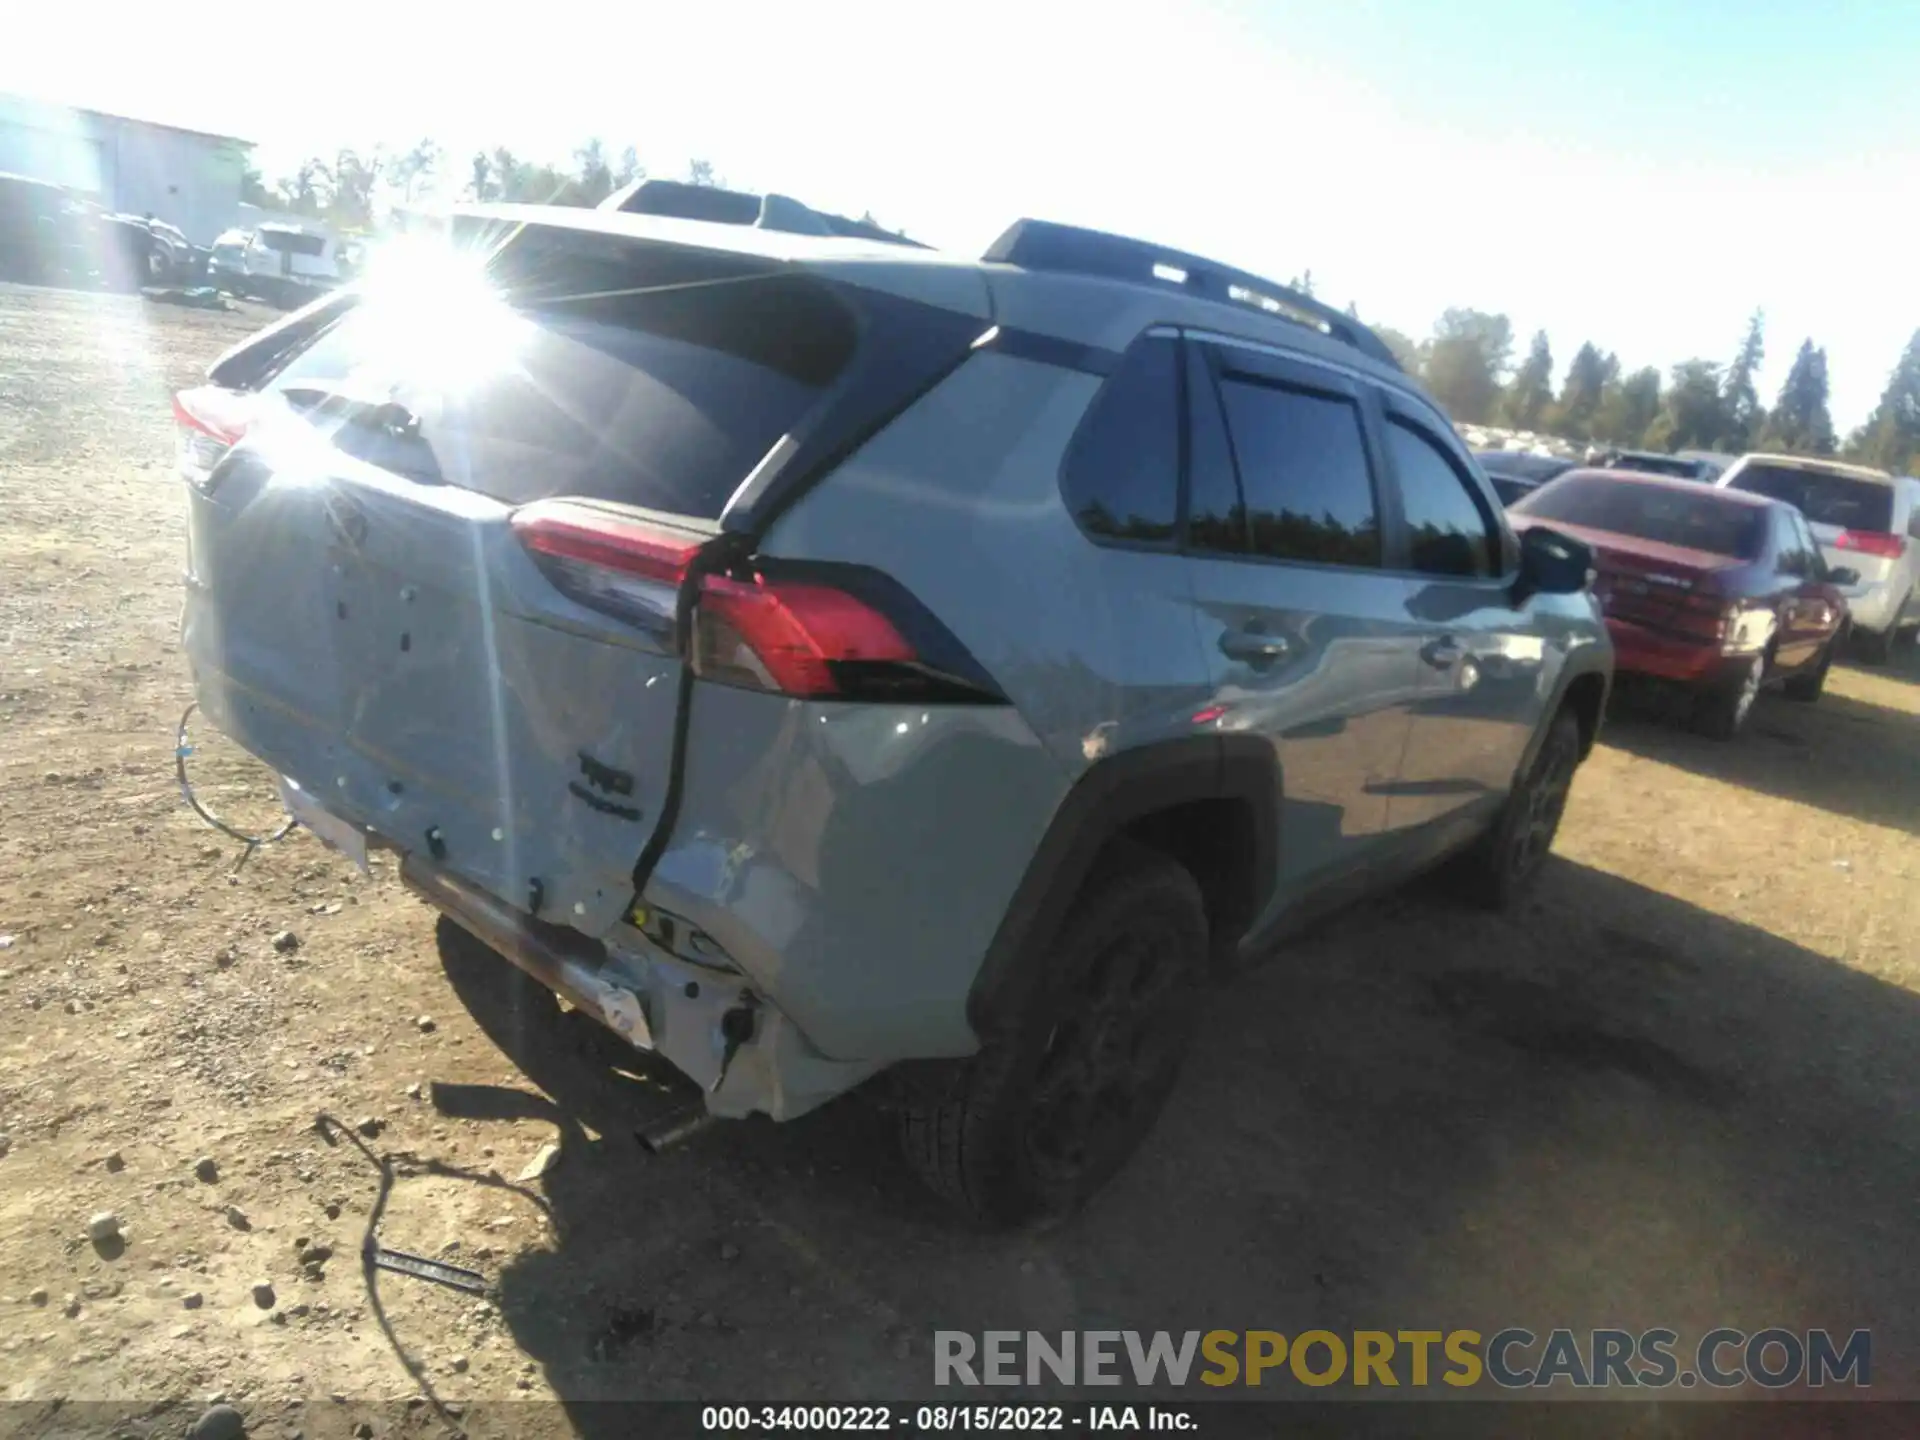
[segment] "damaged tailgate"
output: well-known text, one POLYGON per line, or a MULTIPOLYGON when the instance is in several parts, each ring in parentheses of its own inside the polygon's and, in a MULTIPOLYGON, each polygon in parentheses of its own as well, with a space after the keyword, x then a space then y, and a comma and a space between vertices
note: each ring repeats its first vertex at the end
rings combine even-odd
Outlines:
POLYGON ((853 350, 855 323, 828 286, 757 257, 523 226, 468 271, 439 266, 384 299, 372 292, 245 377, 243 355, 220 362, 220 406, 246 396, 245 424, 208 419, 183 395, 188 451, 211 438, 227 448, 182 462, 191 487, 185 643, 207 717, 331 812, 470 879, 506 902, 598 935, 631 903, 634 865, 662 816, 672 772, 683 668, 675 621, 680 578, 741 481, 818 402, 853 350))

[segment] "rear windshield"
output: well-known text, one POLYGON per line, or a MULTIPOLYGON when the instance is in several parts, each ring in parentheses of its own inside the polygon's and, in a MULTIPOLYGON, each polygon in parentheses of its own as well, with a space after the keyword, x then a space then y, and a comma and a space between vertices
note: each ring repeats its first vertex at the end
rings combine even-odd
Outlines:
POLYGON ((1812 522, 1853 530, 1892 531, 1894 491, 1890 485, 1842 475, 1777 465, 1750 465, 1730 483, 1729 487, 1758 493, 1793 504, 1812 522))
POLYGON ((712 520, 759 461, 806 415, 852 355, 854 318, 825 286, 744 257, 644 246, 621 238, 527 229, 493 261, 488 281, 446 305, 362 302, 280 370, 269 389, 391 395, 419 418, 417 437, 398 450, 392 441, 376 456, 343 430, 335 443, 414 477, 461 485, 513 505, 562 495, 615 501, 712 520))
POLYGON ((1609 468, 1628 470, 1664 475, 1679 478, 1696 478, 1700 473, 1700 467, 1696 462, 1675 457, 1650 455, 1625 455, 1616 458, 1609 468))
POLYGON ((1762 551, 1768 514, 1762 507, 1726 498, 1711 489, 1691 490, 1588 474, 1564 477, 1534 492, 1513 506, 1516 513, 1740 559, 1756 559, 1762 551))
POLYGON ((301 232, 263 230, 257 232, 258 238, 263 245, 278 252, 308 256, 318 256, 324 253, 325 245, 324 237, 301 232))
POLYGON ((1477 458, 1490 477, 1508 477, 1536 483, 1545 481, 1572 467, 1572 461, 1551 456, 1536 455, 1524 452, 1490 451, 1477 453, 1477 458))

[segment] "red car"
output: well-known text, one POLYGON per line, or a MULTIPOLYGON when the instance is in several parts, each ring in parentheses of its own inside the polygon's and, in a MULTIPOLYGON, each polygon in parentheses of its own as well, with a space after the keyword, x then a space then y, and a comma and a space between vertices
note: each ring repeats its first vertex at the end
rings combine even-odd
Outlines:
POLYGON ((1632 472, 1579 469, 1545 484, 1508 510, 1516 530, 1538 522, 1588 543, 1595 556, 1595 587, 1616 651, 1616 671, 1680 683, 1694 693, 1694 723, 1706 733, 1729 740, 1741 730, 1762 687, 1778 681, 1789 698, 1811 702, 1820 696, 1832 658, 1850 623, 1842 587, 1858 579, 1849 570, 1829 568, 1803 515, 1787 504, 1754 494, 1632 472))

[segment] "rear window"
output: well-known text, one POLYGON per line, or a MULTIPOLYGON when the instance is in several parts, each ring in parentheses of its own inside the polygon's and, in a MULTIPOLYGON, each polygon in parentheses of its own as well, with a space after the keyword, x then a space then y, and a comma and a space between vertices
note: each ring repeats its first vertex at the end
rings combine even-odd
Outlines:
POLYGON ((809 411, 852 356, 854 318, 824 285, 741 257, 705 254, 599 236, 528 230, 494 259, 487 282, 451 296, 365 300, 283 367, 268 388, 392 396, 419 418, 417 438, 376 446, 342 429, 335 443, 406 474, 472 489, 513 505, 562 495, 613 501, 713 520, 751 470, 809 411))
POLYGON ((261 245, 281 253, 309 256, 318 256, 324 254, 325 244, 324 237, 303 232, 279 231, 262 229, 256 233, 261 245))
POLYGON ((1564 459, 1521 452, 1485 451, 1476 453, 1476 457, 1490 477, 1508 477, 1532 483, 1543 482, 1571 468, 1574 462, 1564 459))
POLYGON ((1572 475, 1552 482, 1513 505, 1514 513, 1746 560, 1758 558, 1764 545, 1768 512, 1762 507, 1727 498, 1711 489, 1694 490, 1587 475, 1572 475))
POLYGON ((1748 467, 1731 481, 1729 487, 1761 494, 1792 504, 1813 522, 1851 530, 1892 531, 1894 491, 1890 485, 1860 478, 1778 465, 1755 464, 1748 467))
POLYGON ((1668 456, 1640 455, 1625 455, 1616 458, 1609 468, 1657 474, 1678 478, 1696 478, 1700 473, 1700 467, 1696 462, 1668 456))

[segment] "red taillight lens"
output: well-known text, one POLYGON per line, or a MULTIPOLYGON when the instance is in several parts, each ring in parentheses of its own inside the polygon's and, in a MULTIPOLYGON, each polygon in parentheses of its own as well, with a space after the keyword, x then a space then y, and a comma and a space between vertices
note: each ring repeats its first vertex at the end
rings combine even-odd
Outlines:
POLYGON ((1835 542, 1837 548, 1883 558, 1898 559, 1905 553, 1906 537, 1886 532, 1846 530, 1840 533, 1835 542))
POLYGON ((678 591, 687 569, 703 541, 695 535, 577 502, 540 502, 517 511, 510 522, 516 536, 558 589, 576 601, 635 622, 659 636, 672 632, 678 591))
POLYGON ((695 625, 695 668, 702 678, 780 692, 797 698, 838 698, 848 694, 842 671, 914 665, 920 657, 887 616, 855 596, 830 586, 800 581, 739 580, 715 575, 704 580, 695 625))
POLYGON ((1682 596, 1675 616, 1676 626, 1683 634, 1716 644, 1724 641, 1731 617, 1738 605, 1710 589, 1695 588, 1682 596))
MULTIPOLYGON (((882 703, 1004 703, 1005 697, 955 637, 897 582, 865 566, 767 559, 700 576, 691 629, 691 668, 703 680, 805 699, 861 700, 882 703)), ((708 537, 585 502, 557 499, 525 506, 510 521, 514 534, 553 584, 573 600, 636 624, 667 645, 674 634, 680 594, 708 537)))
POLYGON ((182 476, 197 487, 206 488, 213 467, 245 433, 252 417, 254 396, 210 385, 179 392, 173 398, 173 415, 180 428, 179 466, 182 476))

